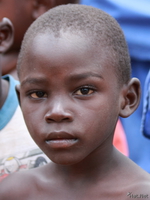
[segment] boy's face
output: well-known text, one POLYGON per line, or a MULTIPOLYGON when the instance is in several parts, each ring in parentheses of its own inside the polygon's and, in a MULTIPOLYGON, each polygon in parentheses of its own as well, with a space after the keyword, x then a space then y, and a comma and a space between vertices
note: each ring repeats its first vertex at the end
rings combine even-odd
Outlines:
POLYGON ((34 38, 33 43, 27 48, 28 55, 22 64, 20 78, 21 85, 20 92, 20 97, 21 105, 25 120, 32 137, 39 146, 47 155, 52 161, 60 164, 69 165, 77 163, 88 157, 92 154, 102 150, 108 143, 110 144, 119 113, 119 105, 121 93, 121 89, 119 89, 116 77, 113 68, 109 66, 108 61, 104 66, 105 54, 100 47, 98 52, 95 47, 91 45, 90 40, 88 40, 83 37, 73 35, 67 32, 60 38, 56 38, 51 35, 39 35, 34 38))
POLYGON ((17 49, 20 48, 20 45, 24 34, 26 30, 33 21, 32 16, 31 18, 32 4, 32 0, 0 0, 0 19, 1 21, 3 17, 5 17, 9 18, 14 26, 15 32, 14 39, 14 43, 13 48, 17 49))

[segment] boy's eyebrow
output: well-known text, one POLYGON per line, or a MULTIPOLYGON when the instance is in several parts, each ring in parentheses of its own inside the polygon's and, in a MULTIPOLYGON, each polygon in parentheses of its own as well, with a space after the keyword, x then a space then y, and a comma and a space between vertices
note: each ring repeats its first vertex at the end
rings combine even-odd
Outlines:
POLYGON ((24 86, 26 84, 37 84, 46 83, 47 82, 45 78, 29 78, 31 77, 28 78, 23 81, 22 80, 21 86, 24 86))
POLYGON ((96 77, 102 79, 104 79, 102 76, 96 73, 92 72, 86 72, 86 73, 71 75, 70 78, 72 80, 76 80, 85 79, 89 77, 96 77))
MULTIPOLYGON (((78 74, 74 74, 69 77, 69 79, 74 81, 88 78, 89 77, 96 77, 102 79, 104 79, 102 76, 96 73, 92 72, 85 72, 87 73, 78 74)), ((35 85, 39 84, 44 83, 46 84, 47 82, 48 81, 44 78, 39 77, 41 78, 29 78, 31 77, 28 78, 23 81, 22 80, 21 86, 24 86, 26 84, 37 84, 35 85)))

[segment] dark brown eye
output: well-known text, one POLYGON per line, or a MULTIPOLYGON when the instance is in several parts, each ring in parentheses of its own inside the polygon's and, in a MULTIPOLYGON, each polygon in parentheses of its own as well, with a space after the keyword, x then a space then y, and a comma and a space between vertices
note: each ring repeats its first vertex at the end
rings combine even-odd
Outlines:
POLYGON ((35 99, 39 98, 43 98, 47 97, 46 93, 41 91, 36 91, 38 92, 31 93, 30 96, 35 99))
POLYGON ((79 89, 76 93, 78 95, 88 95, 93 93, 94 92, 93 89, 89 88, 83 88, 79 89))

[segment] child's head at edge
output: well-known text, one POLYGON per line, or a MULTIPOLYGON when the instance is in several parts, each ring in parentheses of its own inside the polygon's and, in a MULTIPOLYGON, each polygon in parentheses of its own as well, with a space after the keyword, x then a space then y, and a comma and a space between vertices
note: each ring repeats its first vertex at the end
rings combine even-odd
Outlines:
POLYGON ((3 18, 0 22, 0 109, 3 104, 5 99, 5 98, 6 88, 2 88, 2 85, 4 86, 6 84, 2 84, 2 82, 1 78, 2 74, 1 57, 1 54, 5 53, 11 46, 13 42, 14 31, 13 26, 11 22, 8 18, 3 18), (3 92, 2 91, 2 90, 5 91, 5 93, 3 92))
POLYGON ((10 19, 14 27, 15 32, 14 35, 14 42, 10 50, 13 50, 18 51, 20 48, 21 43, 24 35, 27 29, 33 21, 48 10, 58 5, 70 3, 78 3, 78 0, 70 0, 72 1, 64 0, 20 0, 3 0, 1 1, 0 14, 0 20, 4 17, 6 17, 10 19))
POLYGON ((13 38, 14 32, 13 26, 11 22, 8 18, 3 18, 0 22, 0 54, 2 54, 6 52, 11 46, 13 42, 13 38))
POLYGON ((1 21, 3 17, 6 17, 10 19, 14 27, 14 40, 13 44, 5 54, 1 57, 2 73, 3 75, 7 74, 11 74, 15 79, 18 79, 16 70, 16 66, 18 55, 23 37, 26 31, 31 24, 35 20, 41 15, 50 9, 54 7, 62 4, 73 3, 79 3, 79 1, 77 0, 26 0, 1 0, 0 3, 0 19, 1 21))

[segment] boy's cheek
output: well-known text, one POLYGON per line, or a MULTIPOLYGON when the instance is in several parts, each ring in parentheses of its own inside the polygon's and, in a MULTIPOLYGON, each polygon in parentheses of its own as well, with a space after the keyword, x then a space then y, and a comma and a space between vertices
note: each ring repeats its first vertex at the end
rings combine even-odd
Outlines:
POLYGON ((37 127, 37 124, 40 120, 41 114, 39 112, 38 108, 37 108, 31 104, 27 103, 29 101, 23 100, 21 100, 21 105, 20 103, 21 108, 25 121, 26 124, 29 130, 29 133, 31 128, 32 130, 32 127, 37 127))
POLYGON ((29 131, 31 135, 39 129, 39 125, 40 125, 42 121, 41 114, 37 111, 39 110, 33 110, 33 107, 32 106, 26 107, 28 106, 22 106, 22 110, 25 121, 26 124, 29 131))

